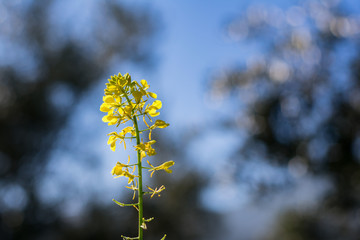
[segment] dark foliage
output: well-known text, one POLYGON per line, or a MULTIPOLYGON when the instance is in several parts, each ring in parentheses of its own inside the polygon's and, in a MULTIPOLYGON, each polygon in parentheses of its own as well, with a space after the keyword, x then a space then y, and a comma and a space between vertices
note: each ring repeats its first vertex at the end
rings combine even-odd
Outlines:
MULTIPOLYGON (((0 219, 0 239, 113 239, 114 237, 107 238, 102 233, 109 228, 101 229, 101 224, 105 224, 108 219, 96 221, 86 225, 86 234, 77 228, 73 231, 63 222, 55 209, 42 206, 36 193, 35 189, 38 177, 42 175, 51 150, 60 130, 64 127, 77 102, 89 88, 101 79, 107 70, 112 59, 121 56, 121 62, 130 61, 149 63, 150 57, 146 44, 145 38, 150 37, 154 30, 150 15, 137 10, 137 17, 129 10, 115 4, 99 5, 99 13, 109 12, 106 16, 96 16, 101 18, 100 22, 89 22, 92 48, 86 46, 88 39, 77 39, 67 32, 50 26, 49 17, 52 8, 56 1, 34 1, 25 5, 10 2, 2 3, 2 10, 6 12, 7 20, 3 22, 2 40, 12 46, 2 57, 0 71, 0 186, 7 202, 1 202, 0 219), (104 22, 113 24, 111 28, 104 28, 104 22), (54 40, 54 35, 58 35, 60 39, 54 40), (111 37, 106 35, 111 32, 115 33, 111 37), (65 232, 63 238, 61 232, 65 232), (96 228, 91 226, 95 224, 96 228)), ((101 210, 94 206, 89 214, 91 217, 101 210)))
POLYGON ((248 133, 247 141, 239 147, 237 154, 231 158, 236 162, 239 181, 244 181, 242 168, 256 156, 276 167, 287 167, 290 180, 283 185, 277 186, 272 182, 259 182, 257 189, 262 197, 273 194, 275 189, 287 188, 294 179, 308 176, 327 179, 331 186, 331 190, 327 191, 315 211, 301 212, 294 211, 285 215, 279 223, 279 230, 269 239, 358 239, 360 226, 359 212, 360 206, 360 157, 359 153, 360 121, 360 58, 358 20, 340 7, 325 1, 307 1, 303 5, 293 6, 285 11, 278 8, 259 6, 252 6, 245 16, 231 21, 228 28, 230 36, 236 39, 248 39, 262 50, 257 59, 248 62, 246 67, 239 67, 228 70, 225 74, 214 78, 212 88, 214 95, 229 95, 233 103, 242 103, 236 121, 229 119, 224 122, 224 128, 244 129, 248 133))
MULTIPOLYGON (((57 148, 54 144, 76 108, 78 102, 98 81, 104 81, 114 63, 120 65, 125 62, 137 63, 141 67, 151 67, 153 45, 152 38, 156 30, 154 16, 147 10, 120 6, 113 1, 98 2, 92 1, 81 9, 82 13, 72 15, 67 13, 74 12, 71 5, 61 5, 61 1, 32 1, 26 4, 10 3, 1 4, 7 14, 7 20, 1 23, 5 26, 1 32, 2 40, 9 45, 7 54, 1 56, 0 75, 0 193, 0 240, 31 239, 102 239, 121 239, 120 235, 135 236, 137 231, 137 215, 135 209, 121 208, 114 204, 102 205, 98 202, 89 200, 84 213, 67 218, 59 212, 59 207, 64 199, 59 199, 51 204, 45 205, 41 202, 37 187, 41 178, 45 173, 51 151, 57 148), (85 24, 79 25, 77 17, 89 12, 93 13, 85 24), (95 12, 91 10, 91 5, 96 2, 95 12), (75 32, 73 26, 82 27, 75 32), (75 19, 65 19, 71 15, 75 19), (56 24, 66 22, 65 26, 56 24)), ((160 239, 165 233, 173 239, 211 239, 211 234, 208 230, 215 227, 217 217, 201 207, 199 201, 199 190, 207 183, 195 174, 187 173, 174 181, 162 176, 160 182, 168 187, 162 198, 146 200, 145 213, 148 217, 154 216, 156 220, 148 224, 150 230, 145 233, 146 239, 160 239)), ((93 159, 96 154, 90 150, 71 154, 73 160, 85 165, 87 159, 93 159)), ((159 140, 159 145, 168 150, 166 157, 177 155, 182 156, 177 151, 159 140)), ((69 196, 64 187, 63 197, 69 196)), ((69 151, 77 151, 75 146, 69 151)))

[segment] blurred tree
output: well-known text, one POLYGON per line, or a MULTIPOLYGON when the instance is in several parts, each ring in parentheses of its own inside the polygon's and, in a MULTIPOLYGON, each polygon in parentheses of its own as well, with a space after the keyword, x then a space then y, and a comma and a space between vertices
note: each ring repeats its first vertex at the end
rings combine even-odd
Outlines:
MULTIPOLYGON (((86 6, 81 6, 81 2, 52 0, 54 1, 35 1, 27 2, 15 1, 1 2, 0 10, 0 90, 0 239, 78 239, 120 239, 120 234, 131 235, 136 234, 136 215, 134 209, 120 208, 109 201, 110 206, 90 201, 81 215, 64 219, 59 212, 59 206, 64 199, 58 199, 52 204, 44 205, 37 189, 45 172, 51 150, 56 148, 55 144, 61 130, 67 123, 81 98, 101 79, 106 78, 111 67, 126 62, 133 62, 145 67, 151 66, 152 44, 152 36, 156 30, 154 18, 149 11, 136 8, 130 9, 117 4, 113 1, 86 1, 86 6)), ((207 183, 204 179, 183 169, 184 174, 171 181, 167 176, 160 175, 161 183, 168 187, 160 201, 146 201, 145 213, 156 218, 155 223, 149 223, 149 230, 144 234, 149 239, 160 239, 166 232, 171 239, 217 239, 213 233, 219 230, 217 216, 202 208, 199 200, 200 190, 207 183)), ((167 157, 182 158, 180 148, 172 148, 167 141, 159 141, 159 148, 166 149, 158 157, 167 157)), ((80 154, 70 153, 72 160, 82 163, 80 159, 75 159, 80 154)), ((91 150, 83 154, 92 155, 91 150)), ((79 156, 85 159, 92 157, 86 156, 79 156)), ((63 192, 64 197, 69 193, 63 192)))
POLYGON ((262 159, 264 163, 277 167, 287 167, 288 182, 267 181, 251 182, 259 196, 271 194, 299 178, 313 176, 327 179, 331 185, 330 190, 323 196, 318 208, 311 212, 303 213, 294 211, 285 215, 279 223, 279 229, 270 239, 358 239, 360 231, 360 80, 359 17, 345 11, 349 5, 342 5, 337 1, 307 1, 284 10, 277 7, 253 5, 240 17, 230 21, 226 28, 228 36, 234 41, 251 40, 251 46, 260 49, 261 53, 254 57, 247 59, 246 65, 225 70, 220 74, 214 76, 210 95, 219 101, 219 97, 228 96, 232 103, 238 110, 234 112, 235 118, 223 120, 223 127, 246 132, 247 137, 245 143, 240 145, 237 153, 232 158, 237 167, 238 178, 239 182, 250 181, 247 177, 249 173, 244 174, 244 167, 250 160, 262 159))
POLYGON ((58 215, 54 210, 41 205, 35 190, 38 178, 42 173, 48 159, 47 157, 57 137, 58 132, 65 124, 81 96, 108 71, 113 62, 122 63, 126 61, 141 63, 145 66, 151 63, 149 43, 154 30, 154 19, 146 12, 139 9, 130 10, 110 1, 103 2, 89 1, 86 6, 78 6, 70 1, 32 1, 28 2, 14 1, 5 1, 0 4, 1 17, 0 40, 1 44, 0 69, 0 144, 0 239, 59 239, 51 231, 60 230, 58 215))

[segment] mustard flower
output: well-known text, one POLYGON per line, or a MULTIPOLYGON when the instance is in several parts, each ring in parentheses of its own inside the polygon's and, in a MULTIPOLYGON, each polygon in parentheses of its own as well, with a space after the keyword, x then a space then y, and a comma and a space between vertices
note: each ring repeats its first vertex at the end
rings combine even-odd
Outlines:
MULTIPOLYGON (((126 165, 125 163, 117 162, 110 173, 116 177, 124 177, 128 178, 128 184, 132 185, 126 187, 133 191, 133 201, 137 192, 138 200, 136 203, 131 203, 127 204, 119 202, 113 199, 114 202, 120 206, 132 206, 138 211, 139 217, 139 233, 138 237, 131 238, 122 236, 124 240, 131 239, 136 239, 143 240, 143 230, 147 228, 145 222, 149 222, 153 218, 147 219, 143 218, 143 195, 144 195, 142 179, 143 169, 147 169, 151 172, 150 177, 155 171, 162 170, 171 173, 170 167, 174 165, 173 161, 166 162, 156 167, 152 166, 149 161, 147 161, 152 168, 142 167, 142 159, 148 156, 152 156, 156 155, 156 151, 152 146, 156 141, 151 139, 152 130, 165 128, 169 126, 165 121, 158 119, 151 126, 146 122, 146 118, 153 122, 152 118, 156 117, 160 114, 159 110, 163 107, 161 100, 155 100, 151 103, 152 99, 157 99, 157 94, 147 90, 151 87, 145 79, 141 80, 140 83, 132 80, 129 74, 122 75, 121 73, 110 77, 104 91, 103 102, 100 106, 100 111, 106 114, 101 120, 110 126, 113 125, 119 126, 131 122, 130 126, 126 126, 120 131, 114 131, 108 134, 109 138, 107 143, 112 151, 116 151, 116 143, 124 143, 124 149, 126 149, 126 140, 137 139, 134 148, 137 153, 137 164, 130 164, 130 156, 126 165), (149 141, 145 142, 141 139, 141 134, 149 130, 149 141), (141 115, 146 128, 141 131, 139 122, 141 115), (133 174, 137 168, 137 175, 133 174)), ((166 188, 162 185, 161 187, 149 188, 150 199, 155 195, 160 196, 160 193, 166 188)), ((165 235, 162 240, 167 236, 165 235)))
POLYGON ((119 162, 117 162, 117 163, 113 168, 111 172, 112 175, 116 175, 115 178, 119 177, 124 176, 128 178, 128 184, 129 184, 134 181, 134 179, 136 176, 129 172, 128 165, 123 164, 119 162))
POLYGON ((159 198, 160 196, 160 191, 161 193, 164 189, 165 191, 165 187, 163 184, 159 189, 157 188, 153 189, 149 187, 147 188, 151 191, 149 193, 151 194, 151 198, 155 195, 157 194, 159 198))
POLYGON ((151 172, 151 178, 152 176, 153 175, 155 171, 162 170, 166 171, 168 173, 172 173, 172 170, 170 169, 169 168, 174 165, 174 161, 168 161, 156 167, 152 166, 149 161, 148 164, 152 167, 148 170, 151 172))
POLYGON ((145 143, 141 143, 135 146, 136 151, 137 150, 140 150, 142 154, 143 153, 146 153, 147 156, 152 156, 156 155, 156 153, 155 149, 150 146, 155 143, 157 142, 155 140, 151 140, 151 141, 145 143))

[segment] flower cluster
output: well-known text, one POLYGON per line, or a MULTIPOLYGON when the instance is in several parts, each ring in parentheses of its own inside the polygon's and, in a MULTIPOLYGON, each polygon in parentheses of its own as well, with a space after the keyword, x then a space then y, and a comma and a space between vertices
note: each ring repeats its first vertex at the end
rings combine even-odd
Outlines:
MULTIPOLYGON (((116 177, 127 177, 129 186, 126 187, 134 191, 133 200, 138 194, 138 202, 131 204, 124 204, 114 200, 119 206, 133 206, 139 211, 139 236, 135 239, 142 239, 142 231, 140 228, 145 229, 147 220, 142 217, 142 198, 144 194, 148 194, 152 197, 155 195, 161 196, 159 193, 165 189, 165 187, 153 188, 148 187, 149 192, 143 192, 142 187, 142 170, 146 169, 151 172, 151 177, 156 171, 163 170, 171 174, 170 166, 174 165, 174 161, 169 161, 156 166, 151 165, 148 160, 149 167, 142 166, 142 161, 144 157, 157 155, 152 145, 157 142, 151 138, 152 131, 157 128, 165 128, 170 125, 162 120, 157 120, 153 122, 152 118, 160 115, 159 111, 162 107, 162 102, 156 99, 158 94, 148 91, 149 85, 146 80, 141 80, 140 83, 132 80, 130 74, 121 75, 120 73, 111 77, 106 85, 105 94, 100 110, 107 114, 101 119, 109 125, 115 125, 118 127, 129 122, 131 126, 126 126, 120 131, 115 131, 108 134, 109 137, 108 142, 112 151, 116 151, 116 145, 123 143, 126 150, 126 140, 136 139, 136 144, 133 149, 137 152, 138 160, 136 164, 130 164, 130 156, 126 164, 118 161, 110 173, 116 177), (140 135, 148 131, 148 141, 144 142, 140 135), (145 129, 139 130, 139 121, 141 118, 144 123, 145 129), (154 100, 151 104, 150 100, 154 100), (145 120, 148 120, 151 124, 145 120)), ((132 239, 127 237, 122 237, 125 239, 132 239)))

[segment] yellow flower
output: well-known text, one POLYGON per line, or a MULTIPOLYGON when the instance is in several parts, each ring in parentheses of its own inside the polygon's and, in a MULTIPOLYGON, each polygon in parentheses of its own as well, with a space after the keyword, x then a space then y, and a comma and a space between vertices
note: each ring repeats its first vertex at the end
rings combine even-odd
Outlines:
POLYGON ((135 136, 136 133, 135 132, 134 128, 130 126, 126 127, 122 130, 122 131, 118 133, 116 132, 112 132, 108 134, 109 138, 107 144, 110 145, 111 150, 114 151, 115 151, 116 147, 116 141, 119 140, 120 140, 120 143, 124 142, 124 147, 126 150, 126 145, 125 140, 126 134, 129 133, 135 136))
POLYGON ((119 134, 120 137, 123 138, 124 138, 127 133, 131 133, 134 137, 136 133, 135 132, 133 127, 129 126, 127 127, 125 127, 119 134))
POLYGON ((103 117, 102 120, 104 122, 108 122, 109 127, 111 125, 112 125, 116 124, 118 120, 118 117, 114 116, 114 114, 112 108, 109 112, 108 110, 108 114, 103 117))
POLYGON ((118 140, 117 136, 113 135, 111 135, 108 140, 107 144, 110 145, 111 150, 114 151, 115 151, 116 147, 116 141, 118 140))
MULTIPOLYGON (((157 128, 165 128, 170 125, 162 120, 157 120, 150 126, 145 120, 146 117, 152 122, 152 118, 160 115, 159 111, 162 107, 162 102, 159 100, 152 101, 151 98, 156 99, 157 95, 149 90, 150 86, 147 81, 143 79, 139 82, 133 81, 128 73, 124 75, 120 73, 110 77, 104 91, 103 102, 100 107, 100 111, 106 114, 102 119, 105 123, 118 127, 128 122, 132 122, 132 125, 125 127, 120 131, 115 131, 108 134, 108 143, 112 151, 116 151, 116 143, 123 143, 126 150, 126 140, 136 138, 136 145, 134 147, 138 153, 137 164, 130 164, 130 156, 127 165, 119 162, 112 168, 111 173, 115 178, 122 177, 126 177, 129 185, 126 187, 133 190, 133 201, 138 193, 139 201, 136 203, 125 204, 114 200, 113 201, 121 206, 133 206, 139 213, 140 217, 142 214, 142 199, 144 194, 148 194, 152 197, 156 195, 160 196, 160 193, 166 188, 162 186, 154 188, 147 187, 150 191, 144 192, 142 179, 140 177, 145 169, 149 170, 151 178, 155 171, 162 170, 170 174, 173 171, 169 168, 174 165, 174 161, 169 161, 155 167, 148 162, 151 167, 144 167, 141 160, 147 156, 152 156, 156 154, 155 150, 152 146, 156 141, 151 139, 151 132, 157 128), (141 134, 149 130, 149 138, 148 142, 143 142, 141 134), (141 115, 146 126, 145 129, 139 129, 139 122, 141 115), (133 173, 138 170, 138 176, 133 173)), ((148 219, 142 218, 140 221, 140 228, 147 229, 146 225, 152 218, 148 219)), ((129 237, 122 237, 129 240, 129 237)), ((162 240, 167 236, 165 235, 162 240)), ((137 237, 131 239, 139 238, 137 237)))
POLYGON ((174 161, 168 161, 156 167, 152 166, 149 162, 148 160, 148 164, 152 167, 149 171, 151 172, 151 178, 152 176, 153 175, 155 171, 162 170, 166 171, 168 173, 172 173, 172 170, 170 169, 169 168, 174 165, 174 161))
POLYGON ((151 140, 151 141, 144 143, 140 143, 140 144, 135 146, 136 151, 137 150, 140 150, 141 152, 141 156, 142 158, 146 156, 144 155, 146 152, 146 155, 151 156, 156 155, 156 151, 150 146, 155 143, 157 142, 155 140, 151 140))
POLYGON ((123 168, 127 166, 126 165, 119 162, 117 162, 115 166, 113 168, 111 172, 112 175, 121 175, 123 172, 123 168))
POLYGON ((151 127, 146 123, 145 118, 143 120, 145 123, 149 128, 149 138, 151 141, 152 137, 151 139, 152 130, 156 128, 165 128, 169 126, 171 124, 169 124, 162 120, 156 120, 154 124, 151 127))
POLYGON ((159 100, 155 100, 157 101, 154 101, 152 105, 151 105, 147 108, 146 112, 152 117, 158 116, 160 113, 155 111, 160 110, 162 106, 162 102, 159 100))
POLYGON ((111 172, 112 175, 116 175, 115 178, 117 178, 123 176, 127 177, 128 179, 128 184, 129 184, 133 181, 136 176, 132 174, 128 171, 128 165, 123 164, 119 162, 117 162, 115 166, 113 168, 111 172), (125 171, 124 169, 125 167, 125 171))
POLYGON ((106 103, 115 103, 114 96, 112 95, 106 95, 104 96, 103 97, 103 102, 106 103))
POLYGON ((165 128, 169 126, 171 124, 169 124, 162 120, 156 120, 154 124, 154 125, 151 126, 150 129, 161 128, 165 128))
POLYGON ((161 193, 164 189, 165 191, 165 187, 163 184, 159 189, 157 188, 153 189, 147 186, 147 187, 151 192, 150 191, 151 197, 149 198, 151 198, 156 194, 158 194, 158 197, 160 197, 160 191, 161 193))
POLYGON ((100 106, 100 111, 104 112, 108 112, 112 109, 109 108, 112 106, 108 105, 110 104, 104 103, 100 106))
POLYGON ((150 86, 145 79, 142 79, 140 82, 144 90, 147 90, 150 86))
POLYGON ((150 92, 145 91, 151 86, 147 83, 147 81, 143 79, 144 80, 140 80, 142 81, 140 82, 142 86, 139 85, 140 89, 140 91, 144 94, 142 95, 146 95, 151 97, 155 99, 157 98, 157 94, 150 92))

